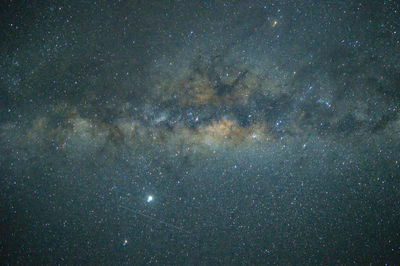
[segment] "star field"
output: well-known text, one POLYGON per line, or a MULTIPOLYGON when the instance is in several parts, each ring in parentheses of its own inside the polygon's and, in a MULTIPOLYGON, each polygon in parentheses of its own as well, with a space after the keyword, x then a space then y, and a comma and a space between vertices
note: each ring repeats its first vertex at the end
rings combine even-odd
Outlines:
POLYGON ((400 237, 397 229, 400 213, 399 179, 400 175, 400 72, 399 57, 400 7, 396 1, 348 1, 344 2, 286 1, 149 2, 23 3, 8 1, 1 4, 0 103, 0 187, 2 236, 0 253, 4 264, 165 264, 169 265, 192 264, 225 265, 248 264, 396 264, 400 255, 400 237))

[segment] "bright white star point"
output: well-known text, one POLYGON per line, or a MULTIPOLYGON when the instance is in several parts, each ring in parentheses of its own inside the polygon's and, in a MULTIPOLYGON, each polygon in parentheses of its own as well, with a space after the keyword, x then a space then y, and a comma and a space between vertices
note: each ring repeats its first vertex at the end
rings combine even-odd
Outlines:
POLYGON ((150 194, 147 198, 147 202, 149 203, 153 201, 153 196, 151 195, 150 194))

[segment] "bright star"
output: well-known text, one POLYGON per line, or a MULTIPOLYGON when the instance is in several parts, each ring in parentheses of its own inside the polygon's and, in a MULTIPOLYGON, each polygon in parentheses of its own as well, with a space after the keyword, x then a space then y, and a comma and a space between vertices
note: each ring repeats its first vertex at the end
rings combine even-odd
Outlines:
POLYGON ((149 195, 147 198, 147 202, 150 203, 152 200, 153 202, 153 196, 149 195))

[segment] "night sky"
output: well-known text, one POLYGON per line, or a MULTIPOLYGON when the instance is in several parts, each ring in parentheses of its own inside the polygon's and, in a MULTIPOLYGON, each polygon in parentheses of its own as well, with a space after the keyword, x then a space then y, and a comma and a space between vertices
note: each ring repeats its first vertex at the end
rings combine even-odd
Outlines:
POLYGON ((0 5, 0 264, 42 264, 154 265, 379 264, 400 263, 400 3, 394 0, 368 1, 292 1, 286 0, 250 1, 4 1, 0 5))

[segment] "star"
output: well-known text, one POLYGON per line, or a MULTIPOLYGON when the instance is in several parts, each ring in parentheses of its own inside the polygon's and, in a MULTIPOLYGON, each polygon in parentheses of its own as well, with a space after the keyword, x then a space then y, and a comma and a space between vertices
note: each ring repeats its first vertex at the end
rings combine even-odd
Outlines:
POLYGON ((153 201, 153 196, 151 195, 150 194, 147 198, 147 202, 149 203, 153 201))

